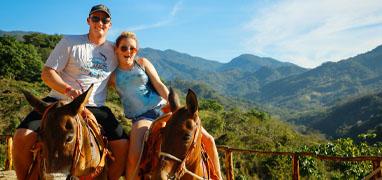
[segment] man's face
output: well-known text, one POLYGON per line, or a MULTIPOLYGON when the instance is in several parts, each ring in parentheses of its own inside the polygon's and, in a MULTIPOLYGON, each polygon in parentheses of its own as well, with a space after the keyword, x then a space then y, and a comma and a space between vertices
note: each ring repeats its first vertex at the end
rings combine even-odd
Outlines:
POLYGON ((90 27, 90 33, 94 33, 94 34, 102 36, 106 36, 107 33, 111 26, 111 19, 106 13, 101 11, 99 11, 92 13, 87 19, 87 21, 90 27))

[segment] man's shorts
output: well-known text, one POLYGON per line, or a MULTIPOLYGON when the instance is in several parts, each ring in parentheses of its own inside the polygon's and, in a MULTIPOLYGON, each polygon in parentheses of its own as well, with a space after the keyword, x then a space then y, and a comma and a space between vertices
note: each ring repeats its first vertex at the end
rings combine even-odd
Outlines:
MULTIPOLYGON (((123 139, 127 139, 127 136, 122 127, 115 117, 111 110, 107 107, 105 106, 102 106, 98 107, 87 107, 93 114, 96 118, 98 123, 101 125, 104 137, 105 135, 109 141, 123 139)), ((17 129, 22 128, 29 129, 34 131, 38 133, 40 130, 40 125, 42 117, 42 115, 35 111, 31 111, 26 117, 20 124, 17 128, 17 129)), ((48 103, 56 102, 58 100, 56 99, 51 97, 47 97, 42 99, 44 101, 48 103)))

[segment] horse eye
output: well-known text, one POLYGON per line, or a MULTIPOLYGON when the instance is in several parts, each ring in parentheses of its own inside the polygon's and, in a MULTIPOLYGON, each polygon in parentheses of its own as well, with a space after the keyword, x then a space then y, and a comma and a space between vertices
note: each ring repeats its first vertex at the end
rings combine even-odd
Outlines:
POLYGON ((74 135, 72 134, 68 134, 66 137, 65 141, 66 143, 70 143, 74 138, 74 135))
POLYGON ((189 141, 191 139, 191 135, 189 134, 187 134, 183 136, 183 140, 185 141, 189 141))
POLYGON ((73 124, 69 121, 67 122, 66 122, 65 126, 66 130, 73 130, 73 124))

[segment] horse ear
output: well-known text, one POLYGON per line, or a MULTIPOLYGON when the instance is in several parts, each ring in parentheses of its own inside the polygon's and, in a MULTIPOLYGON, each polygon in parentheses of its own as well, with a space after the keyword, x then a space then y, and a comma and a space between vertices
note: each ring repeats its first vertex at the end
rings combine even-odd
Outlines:
POLYGON ((70 103, 65 106, 68 107, 70 112, 73 116, 79 113, 84 108, 87 103, 90 96, 92 92, 94 84, 92 84, 87 91, 86 91, 82 94, 77 97, 70 103))
POLYGON ((44 113, 49 104, 39 99, 35 96, 30 93, 30 92, 23 90, 21 90, 24 95, 31 106, 35 108, 36 111, 42 114, 44 113))
POLYGON ((173 112, 178 109, 180 105, 179 100, 179 98, 177 94, 173 89, 174 88, 170 87, 170 91, 168 97, 169 102, 170 106, 171 112, 173 112))
POLYGON ((195 93, 190 89, 189 88, 186 98, 187 110, 188 110, 190 114, 195 114, 197 112, 198 108, 198 101, 195 93))

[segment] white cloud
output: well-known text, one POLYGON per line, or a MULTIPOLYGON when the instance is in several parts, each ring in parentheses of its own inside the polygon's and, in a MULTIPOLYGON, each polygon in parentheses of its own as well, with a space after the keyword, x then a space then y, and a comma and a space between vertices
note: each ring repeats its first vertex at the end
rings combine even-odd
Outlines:
POLYGON ((149 24, 144 24, 133 26, 126 29, 128 29, 132 31, 139 31, 149 29, 156 28, 168 25, 169 24, 174 20, 178 12, 180 11, 182 4, 183 1, 178 1, 172 8, 170 14, 169 12, 169 16, 165 19, 160 20, 160 21, 149 24))
POLYGON ((178 1, 174 6, 172 9, 171 13, 170 13, 173 18, 178 12, 180 10, 183 3, 183 1, 178 1))
POLYGON ((263 9, 254 16, 251 22, 245 24, 244 30, 250 32, 252 35, 246 39, 245 46, 249 51, 262 56, 273 57, 277 59, 291 61, 296 64, 306 67, 315 67, 326 61, 336 61, 356 55, 365 52, 374 48, 382 43, 382 3, 377 0, 359 1, 361 0, 331 0, 311 1, 293 0, 291 1, 283 1, 263 9))

